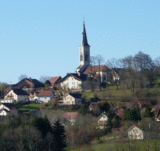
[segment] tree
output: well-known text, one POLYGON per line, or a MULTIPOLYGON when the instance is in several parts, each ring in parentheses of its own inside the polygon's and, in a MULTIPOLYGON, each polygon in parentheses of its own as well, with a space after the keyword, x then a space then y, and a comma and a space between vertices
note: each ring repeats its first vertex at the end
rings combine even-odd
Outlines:
POLYGON ((4 82, 1 83, 0 81, 0 97, 2 97, 5 93, 6 90, 7 92, 7 85, 8 87, 7 83, 2 83, 4 82))
POLYGON ((54 124, 53 128, 53 132, 55 139, 55 151, 64 151, 66 146, 67 146, 66 143, 66 138, 65 134, 64 125, 63 127, 59 121, 58 119, 54 124))
POLYGON ((150 106, 145 109, 144 117, 147 117, 152 118, 154 115, 152 111, 151 113, 152 108, 150 106))
POLYGON ((21 74, 18 79, 20 81, 26 78, 27 78, 29 77, 25 74, 21 74))
POLYGON ((46 83, 44 82, 50 79, 50 77, 48 76, 41 76, 39 80, 41 81, 39 82, 46 83))
POLYGON ((52 129, 49 121, 46 115, 43 119, 43 117, 35 117, 32 122, 32 125, 36 127, 41 133, 42 131, 42 135, 44 139, 45 138, 48 132, 52 132, 52 129))
POLYGON ((141 120, 140 109, 138 107, 134 107, 136 108, 130 109, 125 110, 124 115, 124 120, 129 121, 140 121, 141 120))
POLYGON ((46 87, 51 86, 51 83, 48 79, 47 81, 46 79, 45 84, 46 87))
POLYGON ((148 54, 143 53, 140 51, 139 53, 135 55, 133 59, 135 68, 139 71, 148 70, 152 69, 154 66, 154 64, 151 58, 148 54))
POLYGON ((111 119, 111 115, 109 113, 107 123, 106 124, 104 132, 105 130, 105 134, 111 133, 111 130, 113 126, 113 124, 111 119))
POLYGON ((98 68, 99 72, 98 70, 99 74, 98 78, 99 82, 99 88, 101 91, 101 76, 100 71, 101 73, 100 68, 101 64, 104 62, 104 58, 100 55, 98 55, 97 54, 96 59, 98 66, 98 68))

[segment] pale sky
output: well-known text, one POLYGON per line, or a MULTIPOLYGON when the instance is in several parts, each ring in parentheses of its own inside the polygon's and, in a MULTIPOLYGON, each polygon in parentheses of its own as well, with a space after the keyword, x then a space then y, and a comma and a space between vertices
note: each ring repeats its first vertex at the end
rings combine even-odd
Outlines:
POLYGON ((40 76, 65 76, 65 73, 74 72, 79 65, 79 46, 81 43, 83 24, 83 17, 85 18, 86 32, 87 32, 88 42, 91 47, 91 57, 99 54, 103 56, 106 61, 113 58, 123 58, 129 55, 134 55, 140 51, 150 55, 154 59, 160 56, 160 0, 44 0, 0 0, 0 74, 0 82, 5 82, 13 84, 18 82, 18 78, 21 74, 25 74, 32 78, 35 78, 39 80, 40 76))

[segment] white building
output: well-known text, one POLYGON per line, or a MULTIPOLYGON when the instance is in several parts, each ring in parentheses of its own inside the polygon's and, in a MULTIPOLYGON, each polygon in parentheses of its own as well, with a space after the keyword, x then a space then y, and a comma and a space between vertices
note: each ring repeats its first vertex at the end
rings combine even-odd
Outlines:
POLYGON ((27 93, 21 89, 11 89, 5 96, 3 102, 7 103, 10 102, 11 103, 15 101, 15 102, 24 101, 28 101, 29 99, 29 97, 27 93))
POLYGON ((1 103, 0 106, 0 116, 4 116, 13 115, 17 115, 18 114, 18 110, 16 108, 14 104, 10 103, 1 103))
POLYGON ((107 116, 106 112, 103 112, 98 118, 98 128, 103 129, 104 129, 105 126, 108 120, 108 116, 107 116))
POLYGON ((81 100, 82 94, 74 93, 69 93, 68 95, 64 96, 63 100, 63 104, 68 105, 80 105, 82 102, 82 98, 81 100))
POLYGON ((139 128, 136 126, 134 125, 130 128, 129 128, 127 132, 128 132, 128 138, 131 139, 143 139, 144 137, 143 131, 139 128))
POLYGON ((54 98, 55 98, 55 96, 51 90, 43 90, 45 91, 40 91, 40 93, 38 93, 37 97, 38 95, 38 102, 42 103, 46 103, 50 101, 54 98))

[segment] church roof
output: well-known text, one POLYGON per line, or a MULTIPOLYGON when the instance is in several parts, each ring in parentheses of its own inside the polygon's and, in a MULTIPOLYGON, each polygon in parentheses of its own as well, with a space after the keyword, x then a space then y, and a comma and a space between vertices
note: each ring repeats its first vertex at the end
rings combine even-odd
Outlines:
POLYGON ((87 66, 87 67, 83 73, 84 74, 89 74, 93 72, 102 72, 109 71, 111 70, 104 65, 99 65, 101 66, 98 65, 96 66, 87 66))
POLYGON ((85 46, 89 46, 87 39, 86 31, 85 27, 85 23, 83 23, 83 27, 82 38, 82 45, 85 46))

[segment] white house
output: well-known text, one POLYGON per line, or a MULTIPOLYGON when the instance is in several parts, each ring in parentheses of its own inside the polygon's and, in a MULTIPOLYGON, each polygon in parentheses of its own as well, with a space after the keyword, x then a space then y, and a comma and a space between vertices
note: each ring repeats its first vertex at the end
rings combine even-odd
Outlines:
POLYGON ((74 93, 69 93, 69 94, 64 96, 63 100, 63 104, 68 105, 80 105, 82 102, 82 98, 81 100, 82 94, 74 93))
POLYGON ((0 116, 4 116, 13 115, 17 115, 18 114, 18 110, 16 108, 14 104, 10 103, 1 103, 0 106, 0 116))
POLYGON ((144 134, 142 130, 136 126, 134 124, 133 126, 129 128, 127 132, 128 132, 128 138, 131 139, 143 139, 144 138, 144 134))
POLYGON ((107 116, 106 112, 103 112, 98 118, 98 128, 103 129, 104 129, 105 126, 108 120, 108 116, 107 116))
POLYGON ((14 101, 16 102, 23 101, 28 101, 29 97, 27 93, 21 89, 11 89, 5 96, 3 102, 8 103, 6 102, 10 102, 10 103, 14 101))
POLYGON ((80 75, 80 77, 78 74, 72 73, 68 73, 61 81, 60 79, 60 84, 61 88, 65 89, 66 88, 79 90, 83 87, 81 86, 84 85, 84 81, 88 78, 84 75, 80 75))
POLYGON ((55 98, 55 96, 51 90, 43 90, 45 91, 40 91, 37 96, 38 96, 38 102, 42 103, 46 103, 50 101, 54 98, 55 98))

